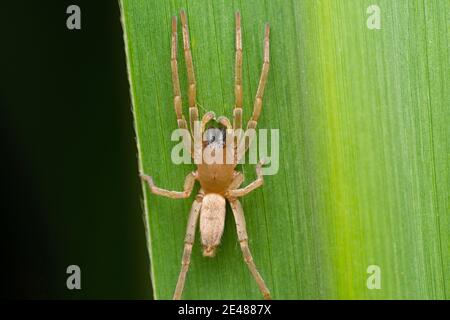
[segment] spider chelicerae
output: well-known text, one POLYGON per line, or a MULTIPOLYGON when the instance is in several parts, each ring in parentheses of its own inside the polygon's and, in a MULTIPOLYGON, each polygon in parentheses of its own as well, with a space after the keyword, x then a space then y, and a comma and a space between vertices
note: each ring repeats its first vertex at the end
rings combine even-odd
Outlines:
MULTIPOLYGON (((189 197, 197 180, 201 187, 192 205, 187 225, 181 269, 173 298, 177 300, 181 298, 189 265, 198 220, 200 220, 200 233, 204 256, 213 257, 220 242, 224 228, 226 208, 226 200, 230 204, 235 220, 239 240, 244 259, 259 288, 265 299, 270 299, 270 293, 253 260, 248 244, 248 239, 243 209, 238 198, 246 195, 262 185, 263 181, 262 169, 263 161, 259 162, 256 167, 257 179, 245 187, 240 188, 244 179, 242 173, 235 170, 240 158, 248 150, 248 143, 245 137, 239 139, 238 135, 231 151, 233 152, 233 161, 219 161, 215 163, 199 162, 196 170, 187 175, 184 185, 184 191, 180 192, 167 190, 157 187, 150 176, 141 173, 141 178, 147 182, 152 193, 174 199, 185 198, 189 197), (244 147, 239 152, 237 147, 243 143, 244 147)), ((196 86, 186 13, 181 11, 181 16, 184 52, 187 71, 188 85, 188 97, 190 128, 189 139, 193 148, 189 148, 190 153, 193 158, 206 148, 222 152, 224 159, 230 150, 227 146, 227 132, 234 132, 242 129, 242 112, 243 102, 242 79, 242 42, 241 19, 240 13, 236 12, 236 45, 235 68, 235 105, 233 111, 233 125, 224 115, 216 119, 214 112, 206 112, 200 122, 196 98, 196 86), (200 138, 192 132, 196 123, 200 123, 200 138), (205 129, 210 122, 220 125, 220 129, 205 129)), ((188 130, 187 122, 182 113, 182 103, 178 72, 177 53, 177 16, 172 18, 172 40, 171 59, 174 105, 179 129, 188 130)), ((264 90, 267 81, 269 66, 269 24, 265 26, 263 64, 259 84, 256 94, 252 116, 247 125, 247 130, 256 128, 258 119, 261 113, 264 90)))

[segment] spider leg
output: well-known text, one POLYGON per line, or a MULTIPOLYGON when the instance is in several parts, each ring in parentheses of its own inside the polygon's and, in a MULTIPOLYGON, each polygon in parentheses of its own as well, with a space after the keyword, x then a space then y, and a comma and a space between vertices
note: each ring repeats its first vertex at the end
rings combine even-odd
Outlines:
MULTIPOLYGON (((247 124, 247 129, 255 129, 261 112, 265 87, 267 80, 269 68, 269 43, 270 29, 269 24, 266 24, 265 30, 264 43, 263 64, 259 83, 255 99, 252 117, 247 124)), ((251 144, 251 139, 244 134, 243 136, 242 134, 238 136, 238 141, 235 141, 235 147, 236 145, 235 153, 236 157, 235 159, 235 163, 238 163, 248 149, 251 144)))
POLYGON ((192 205, 188 221, 186 233, 184 243, 184 247, 182 259, 182 265, 173 297, 173 300, 180 300, 182 295, 186 278, 187 273, 189 268, 192 249, 194 243, 195 237, 195 232, 202 203, 203 197, 203 192, 201 189, 197 197, 194 201, 192 205))
POLYGON ((187 198, 189 197, 192 191, 194 185, 197 178, 197 172, 195 171, 187 175, 185 179, 184 188, 182 192, 176 191, 172 191, 160 188, 155 185, 153 181, 152 177, 141 173, 141 178, 148 183, 149 186, 152 193, 174 199, 187 198))
POLYGON ((235 18, 236 25, 235 36, 235 45, 236 49, 235 56, 235 105, 233 111, 233 127, 234 131, 233 144, 233 160, 236 165, 238 162, 238 146, 239 142, 242 138, 242 127, 243 101, 242 78, 242 40, 241 19, 240 12, 237 10, 235 18))
POLYGON ((177 118, 178 126, 183 129, 187 129, 187 124, 185 119, 182 113, 182 102, 180 86, 178 71, 177 52, 177 19, 175 15, 172 19, 172 39, 171 56, 172 78, 173 87, 174 103, 175 110, 177 118))
POLYGON ((236 189, 231 189, 226 192, 226 196, 229 197, 233 198, 245 196, 247 194, 251 192, 257 188, 263 185, 264 180, 263 179, 262 170, 262 166, 264 163, 264 161, 261 161, 257 164, 256 169, 257 179, 245 187, 244 188, 236 189))
MULTIPOLYGON (((178 71, 177 52, 177 19, 175 15, 172 19, 172 39, 171 58, 172 78, 174 101, 174 105, 177 118, 178 128, 188 130, 187 123, 182 113, 182 102, 178 71)), ((192 137, 189 133, 189 131, 185 131, 183 135, 184 135, 183 140, 185 143, 185 147, 192 156, 192 137)))
POLYGON ((206 124, 211 120, 215 118, 215 113, 211 111, 205 113, 201 121, 195 121, 193 125, 194 125, 193 130, 193 137, 194 143, 192 151, 192 155, 195 164, 199 164, 202 163, 203 155, 203 135, 205 128, 206 124))
POLYGON ((183 42, 185 59, 187 71, 188 83, 188 95, 189 111, 191 130, 193 130, 195 121, 198 121, 198 110, 196 100, 196 83, 192 55, 189 38, 189 32, 186 14, 183 9, 180 13, 181 17, 183 33, 183 42))
POLYGON ((237 171, 234 171, 233 175, 234 175, 233 179, 229 187, 230 191, 231 190, 238 188, 242 184, 244 180, 244 176, 241 172, 237 171))
POLYGON ((223 125, 226 129, 226 151, 227 156, 226 161, 228 165, 229 161, 231 163, 236 163, 234 156, 235 152, 235 145, 234 140, 235 142, 233 126, 228 118, 224 116, 220 116, 219 118, 218 116, 217 122, 223 125), (232 141, 228 145, 229 140, 232 141), (233 140, 232 140, 228 137, 232 137, 233 140))
POLYGON ((242 109, 243 103, 242 80, 242 40, 241 21, 241 17, 239 11, 236 14, 236 39, 235 68, 235 104, 233 112, 233 129, 242 129, 242 109))
POLYGON ((212 111, 208 111, 210 112, 205 113, 203 117, 202 116, 201 127, 201 133, 202 135, 205 130, 206 124, 210 121, 216 117, 214 112, 212 111))
POLYGON ((232 130, 232 126, 230 121, 227 117, 223 116, 221 116, 217 118, 217 122, 221 124, 228 130, 232 130))
POLYGON ((243 255, 244 259, 260 290, 264 298, 269 300, 271 299, 270 292, 265 283, 263 279, 257 269, 250 251, 248 244, 248 238, 247 234, 246 229, 245 219, 243 209, 238 199, 228 198, 230 205, 232 209, 235 220, 237 231, 238 237, 243 255))
POLYGON ((264 59, 260 79, 257 91, 255 98, 254 107, 252 116, 247 125, 247 129, 251 128, 256 129, 257 121, 261 113, 264 91, 267 80, 269 68, 269 35, 270 31, 269 24, 266 24, 265 30, 264 45, 264 59))

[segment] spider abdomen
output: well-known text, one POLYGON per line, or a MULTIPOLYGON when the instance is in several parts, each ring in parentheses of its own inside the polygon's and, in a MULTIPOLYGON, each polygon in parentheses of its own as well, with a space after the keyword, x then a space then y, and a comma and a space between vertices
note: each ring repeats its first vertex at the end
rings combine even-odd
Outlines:
POLYGON ((202 202, 200 217, 200 228, 201 240, 203 248, 203 255, 209 257, 213 257, 217 247, 220 243, 224 228, 226 208, 225 209, 226 203, 225 198, 218 194, 211 193, 205 195, 202 202))

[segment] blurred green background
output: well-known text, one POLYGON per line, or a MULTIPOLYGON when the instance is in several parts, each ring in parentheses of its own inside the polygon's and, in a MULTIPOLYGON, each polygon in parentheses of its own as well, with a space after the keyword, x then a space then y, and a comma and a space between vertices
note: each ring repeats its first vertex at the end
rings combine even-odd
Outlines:
POLYGON ((2 14, 0 21, 2 43, 0 53, 1 72, 0 97, 0 124, 3 146, 2 159, 1 244, 2 260, 1 266, 2 298, 74 298, 78 299, 105 298, 151 298, 152 293, 148 270, 149 266, 140 204, 141 194, 137 173, 136 153, 119 11, 117 1, 29 1, 21 2, 3 1, 0 7, 2 14), (66 7, 74 3, 81 7, 82 30, 71 31, 66 28, 66 7), (69 291, 66 287, 66 267, 72 263, 81 267, 81 290, 69 291))

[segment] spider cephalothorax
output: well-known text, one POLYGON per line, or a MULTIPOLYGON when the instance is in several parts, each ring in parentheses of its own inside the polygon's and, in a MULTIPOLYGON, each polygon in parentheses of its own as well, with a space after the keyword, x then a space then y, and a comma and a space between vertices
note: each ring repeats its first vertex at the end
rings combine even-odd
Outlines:
MULTIPOLYGON (((248 145, 245 136, 233 133, 242 131, 242 39, 240 13, 236 12, 236 51, 235 74, 235 106, 233 112, 233 125, 227 118, 222 116, 216 119, 213 112, 207 112, 199 122, 196 98, 196 85, 186 16, 183 10, 181 15, 183 34, 183 42, 189 87, 188 92, 189 117, 191 131, 188 135, 191 143, 189 150, 197 166, 197 170, 189 174, 185 180, 184 191, 180 192, 166 190, 155 186, 151 177, 143 174, 141 176, 149 185, 153 193, 171 198, 185 198, 189 197, 196 181, 200 183, 201 188, 192 206, 188 222, 181 269, 174 295, 174 299, 180 299, 182 294, 190 260, 198 220, 204 256, 213 257, 219 244, 224 230, 226 201, 230 203, 236 223, 238 237, 244 258, 264 297, 270 300, 270 293, 256 267, 249 249, 244 215, 242 207, 238 199, 262 185, 263 181, 261 162, 256 167, 257 179, 245 187, 240 189, 244 177, 241 172, 235 170, 241 156, 246 152, 248 145), (212 122, 218 126, 206 128, 212 122), (198 135, 193 132, 200 127, 200 131, 198 135)), ((172 49, 171 61, 175 111, 179 128, 188 130, 188 125, 182 113, 182 104, 178 73, 177 55, 177 19, 173 16, 172 25, 172 49)), ((252 116, 247 125, 247 129, 255 129, 262 107, 262 101, 269 68, 269 26, 266 24, 264 42, 264 58, 260 80, 255 99, 252 116)))

